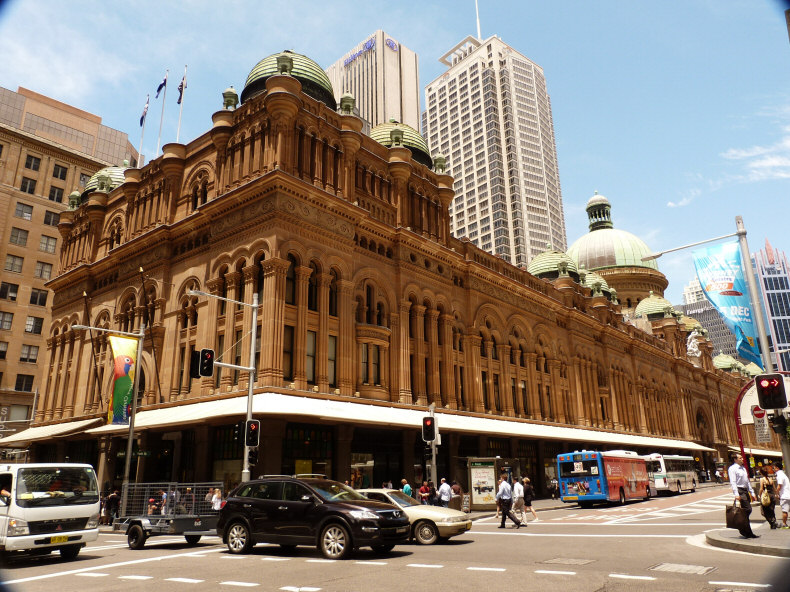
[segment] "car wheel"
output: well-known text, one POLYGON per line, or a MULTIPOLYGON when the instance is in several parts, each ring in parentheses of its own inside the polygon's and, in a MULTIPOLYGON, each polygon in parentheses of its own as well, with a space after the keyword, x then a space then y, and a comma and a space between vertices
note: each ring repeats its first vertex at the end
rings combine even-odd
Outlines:
POLYGON ((393 544, 381 544, 377 545, 372 545, 372 549, 375 553, 382 554, 390 552, 396 546, 393 544))
POLYGON ((72 560, 76 559, 80 551, 82 545, 70 545, 65 547, 61 547, 59 550, 61 557, 65 560, 72 560))
POLYGON ((134 550, 138 550, 143 548, 145 544, 146 538, 145 532, 140 525, 136 524, 130 527, 127 534, 127 542, 130 549, 134 550))
POLYGON ((249 553, 252 547, 252 538, 248 528, 243 522, 234 522, 228 530, 227 539, 227 546, 229 551, 234 554, 244 554, 249 553))
POLYGON ((414 528, 414 537, 417 542, 422 545, 427 545, 434 544, 438 539, 438 529, 432 522, 424 521, 419 521, 414 528))
POLYGON ((328 559, 333 559, 337 560, 345 558, 351 550, 351 540, 349 532, 342 524, 333 523, 324 527, 321 533, 319 541, 319 548, 323 556, 328 559))
POLYGON ((200 540, 201 539, 201 535, 185 535, 185 538, 188 545, 193 546, 197 544, 200 540))
POLYGON ((624 491, 621 487, 619 495, 619 505, 625 505, 626 501, 626 496, 624 491))

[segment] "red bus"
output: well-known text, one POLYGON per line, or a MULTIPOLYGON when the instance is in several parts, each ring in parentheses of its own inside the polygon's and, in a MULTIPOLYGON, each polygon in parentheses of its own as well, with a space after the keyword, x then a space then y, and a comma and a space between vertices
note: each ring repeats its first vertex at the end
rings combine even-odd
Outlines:
POLYGON ((560 490, 562 502, 578 502, 580 506, 588 506, 595 502, 606 501, 624 504, 627 499, 649 499, 650 495, 648 472, 645 459, 635 452, 620 450, 603 452, 582 450, 558 455, 557 459, 560 490))

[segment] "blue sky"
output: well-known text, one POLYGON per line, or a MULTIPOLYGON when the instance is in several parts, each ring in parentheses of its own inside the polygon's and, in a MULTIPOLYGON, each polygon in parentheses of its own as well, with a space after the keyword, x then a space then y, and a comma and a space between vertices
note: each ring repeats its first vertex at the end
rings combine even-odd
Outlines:
MULTIPOLYGON (((785 3, 775 0, 619 0, 505 1, 480 0, 480 18, 483 38, 495 34, 544 68, 551 97, 569 244, 587 231, 586 202, 596 189, 612 201, 614 226, 631 231, 657 251, 735 232, 735 215, 743 215, 752 252, 762 247, 767 237, 776 249, 790 250, 787 227, 790 196, 790 44, 784 16, 785 3)), ((240 91, 250 70, 261 58, 286 48, 306 54, 325 68, 379 27, 419 55, 422 87, 445 71, 438 58, 475 28, 474 0, 402 2, 358 1, 253 2, 204 0, 115 2, 80 0, 0 0, 0 85, 13 90, 21 85, 101 116, 105 125, 127 132, 135 147, 140 141, 139 118, 148 93, 152 94, 143 152, 149 155, 155 151, 162 103, 152 97, 167 68, 171 71, 161 143, 175 141, 177 123, 176 86, 187 63, 189 67, 180 141, 185 142, 205 132, 211 125, 211 114, 221 107, 221 92, 231 84, 240 91)), ((683 286, 695 275, 689 250, 665 255, 657 262, 670 281, 667 298, 680 303, 683 286)))

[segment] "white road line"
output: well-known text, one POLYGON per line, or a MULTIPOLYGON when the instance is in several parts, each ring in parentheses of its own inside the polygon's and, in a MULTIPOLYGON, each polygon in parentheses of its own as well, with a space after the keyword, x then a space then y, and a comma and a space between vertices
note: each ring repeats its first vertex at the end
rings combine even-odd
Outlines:
POLYGON ((709 581, 708 584, 713 585, 739 586, 743 586, 761 588, 767 588, 771 586, 768 584, 748 583, 744 582, 722 581, 709 581))
POLYGON ((193 579, 187 578, 168 578, 164 580, 167 581, 182 583, 188 583, 195 584, 204 582, 204 580, 193 579))
POLYGON ((436 569, 445 567, 443 565, 433 564, 407 564, 407 567, 428 568, 432 568, 436 569))
POLYGON ((540 574, 559 575, 576 575, 576 572, 572 571, 547 570, 534 570, 534 573, 540 574))
POLYGON ((361 560, 359 561, 355 561, 355 564, 364 565, 380 566, 384 566, 388 565, 388 562, 374 561, 365 561, 361 560))
POLYGON ((223 585, 241 587, 256 587, 260 584, 251 582, 229 581, 224 581, 219 583, 219 585, 223 585))
POLYGON ((335 560, 325 559, 307 559, 306 562, 311 563, 335 563, 335 560))
POLYGON ((616 574, 612 573, 608 575, 611 578, 623 579, 644 580, 652 581, 656 579, 655 577, 623 574, 616 574))
POLYGON ((153 576, 131 575, 127 575, 123 576, 118 576, 118 579, 127 580, 146 580, 153 579, 153 576))
POLYGON ((291 559, 292 558, 282 557, 261 557, 260 559, 263 561, 290 561, 291 559))
POLYGON ((302 587, 287 586, 279 588, 281 590, 291 592, 317 592, 323 589, 320 588, 310 587, 302 587))
POLYGON ((569 522, 565 523, 545 522, 541 521, 538 526, 543 524, 553 526, 566 526, 570 527, 581 526, 597 526, 601 527, 605 526, 630 527, 653 527, 676 526, 682 526, 686 527, 691 526, 722 526, 722 522, 706 523, 701 523, 697 522, 689 523, 654 523, 634 521, 632 522, 618 522, 611 524, 602 524, 598 522, 569 522))
POLYGON ((104 573, 91 572, 87 573, 80 573, 76 574, 77 576, 88 577, 105 577, 109 575, 109 574, 104 573))
POLYGON ((484 571, 501 572, 505 572, 507 568, 501 568, 481 567, 468 567, 465 569, 472 571, 484 571))
MULTIPOLYGON (((522 531, 501 533, 496 532, 476 531, 474 535, 507 536, 542 537, 557 537, 561 538, 565 537, 584 538, 675 538, 686 539, 690 535, 656 534, 579 534, 575 533, 571 534, 543 533, 531 533, 522 531)), ((694 526, 692 525, 684 525, 687 526, 694 526)))

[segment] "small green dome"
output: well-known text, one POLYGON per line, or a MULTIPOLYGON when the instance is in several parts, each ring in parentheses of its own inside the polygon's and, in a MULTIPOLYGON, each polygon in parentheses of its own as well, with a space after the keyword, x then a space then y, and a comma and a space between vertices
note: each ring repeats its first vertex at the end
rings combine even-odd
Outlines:
POLYGON ((598 274, 592 271, 588 271, 585 273, 581 273, 579 276, 583 278, 582 285, 590 289, 594 289, 595 284, 600 283, 600 288, 602 292, 609 293, 611 292, 610 288, 608 284, 605 279, 598 274))
POLYGON ((106 174, 110 179, 110 190, 113 190, 122 184, 125 180, 124 170, 129 167, 121 166, 110 166, 101 169, 89 178, 81 195, 84 198, 87 194, 96 190, 99 186, 99 177, 106 174))
POLYGON ((540 278, 555 279, 559 276, 559 267, 561 263, 567 264, 567 273, 577 279, 579 274, 576 263, 565 253, 561 251, 554 250, 549 247, 549 250, 539 254, 532 259, 528 265, 527 270, 530 274, 540 278))
POLYGON ((414 160, 430 168, 434 167, 428 146, 423 137, 413 128, 405 124, 394 121, 391 121, 386 123, 382 123, 374 127, 370 133, 370 137, 381 144, 391 147, 393 144, 390 132, 394 129, 400 129, 403 133, 403 146, 411 150, 414 160))
POLYGON ((323 103, 333 110, 337 109, 331 82, 322 68, 309 57, 286 50, 279 53, 271 55, 263 59, 250 71, 240 98, 242 103, 266 91, 266 81, 270 76, 278 74, 277 57, 286 55, 292 59, 293 64, 291 75, 300 81, 305 94, 323 103))
POLYGON ((649 297, 642 300, 637 305, 634 313, 636 318, 646 317, 650 320, 653 320, 657 318, 663 318, 668 307, 674 312, 671 302, 664 298, 654 294, 651 290, 649 297))
POLYGON ((614 267, 642 267, 658 270, 658 266, 655 260, 644 261, 641 259, 653 253, 641 239, 626 231, 614 228, 611 219, 611 206, 608 199, 596 193, 588 202, 586 209, 588 214, 590 232, 576 240, 567 251, 568 255, 572 257, 578 265, 583 265, 590 270, 596 270, 614 267))
POLYGON ((714 367, 719 369, 726 370, 731 370, 734 368, 736 368, 739 363, 735 358, 722 352, 718 355, 713 358, 714 367))

